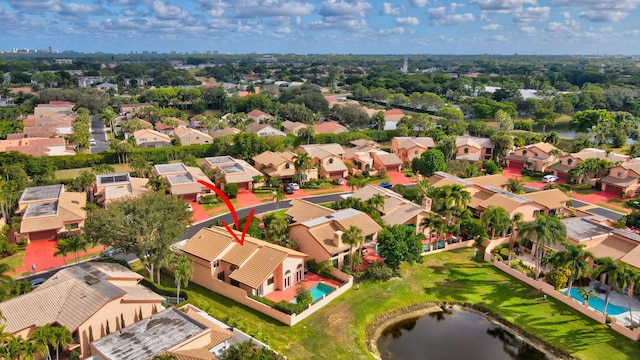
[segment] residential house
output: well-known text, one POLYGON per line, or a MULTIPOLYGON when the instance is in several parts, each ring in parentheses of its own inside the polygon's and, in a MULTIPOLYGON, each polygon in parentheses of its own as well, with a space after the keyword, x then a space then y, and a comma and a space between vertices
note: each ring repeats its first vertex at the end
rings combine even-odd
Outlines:
POLYGON ((125 104, 121 105, 120 110, 120 115, 134 114, 141 109, 145 107, 149 107, 153 106, 152 104, 148 103, 140 103, 136 104, 125 104))
POLYGON ((63 138, 28 138, 24 136, 27 134, 8 134, 6 140, 0 140, 0 152, 6 152, 15 151, 35 157, 48 156, 56 156, 73 155, 76 153, 71 148, 67 148, 66 140, 63 138))
POLYGON ((608 175, 601 180, 602 187, 602 191, 604 191, 625 197, 634 197, 639 189, 640 187, 640 158, 636 158, 629 161, 621 163, 611 168, 608 175))
POLYGON ((236 128, 230 127, 225 127, 227 128, 216 130, 214 130, 209 133, 211 137, 215 139, 216 138, 224 136, 232 136, 241 133, 242 131, 236 128))
POLYGON ((49 115, 53 114, 66 115, 74 115, 75 113, 73 109, 75 107, 75 103, 66 101, 51 101, 47 104, 38 104, 34 109, 34 115, 49 115))
POLYGON ((121 360, 140 359, 150 360, 158 356, 172 356, 176 359, 218 360, 217 354, 226 349, 233 334, 229 329, 221 327, 195 311, 184 312, 174 307, 170 307, 150 317, 137 322, 91 343, 91 354, 103 360, 121 360))
POLYGON ((471 198, 467 206, 475 217, 480 218, 490 206, 496 206, 504 208, 512 219, 517 213, 521 213, 523 217, 522 221, 532 221, 538 213, 544 213, 545 207, 532 199, 521 195, 514 194, 505 190, 491 186, 480 186, 478 190, 472 193, 471 198))
POLYGON ((189 201, 195 201, 199 198, 201 194, 208 194, 212 191, 208 187, 198 182, 200 180, 211 183, 211 180, 204 174, 202 170, 196 167, 188 167, 181 163, 174 163, 170 164, 161 164, 153 166, 152 173, 155 176, 162 177, 165 182, 169 185, 171 194, 180 196, 189 201))
POLYGON ((318 124, 312 125, 314 129, 315 134, 337 134, 350 131, 346 127, 334 121, 325 121, 318 124))
POLYGON ((343 235, 352 225, 362 229, 364 243, 354 247, 354 253, 363 247, 374 245, 378 234, 382 229, 376 222, 363 212, 353 209, 343 209, 323 216, 291 224, 289 228, 289 237, 296 240, 300 247, 301 251, 317 262, 330 261, 334 268, 341 269, 348 261, 352 247, 343 241, 343 235))
POLYGON ((551 189, 547 190, 543 190, 524 194, 520 196, 530 199, 543 206, 544 210, 543 215, 552 216, 556 215, 561 216, 566 216, 570 215, 568 204, 571 200, 565 193, 558 189, 551 189))
POLYGON ((294 286, 304 278, 304 266, 307 254, 266 242, 249 236, 245 238, 242 246, 222 227, 202 228, 179 249, 193 261, 194 269, 192 281, 215 292, 220 281, 244 290, 248 295, 265 296, 275 291, 287 289, 294 286))
POLYGON ((456 139, 456 159, 461 160, 465 160, 473 162, 490 160, 493 156, 494 145, 489 138, 484 138, 468 136, 458 136, 456 139))
POLYGON ((254 133, 261 137, 266 136, 275 136, 286 137, 286 133, 275 128, 268 124, 252 123, 246 126, 246 131, 254 133))
POLYGON ((294 198, 290 202, 290 206, 285 213, 290 223, 294 223, 303 222, 316 218, 318 218, 335 213, 335 210, 321 205, 312 203, 308 201, 294 198))
POLYGON ((361 145, 359 145, 349 148, 345 151, 344 158, 353 165, 351 172, 353 174, 359 174, 366 170, 373 175, 377 174, 380 170, 384 169, 387 172, 397 172, 401 171, 403 163, 401 159, 395 154, 380 150, 380 146, 376 143, 364 145, 366 141, 355 140, 352 144, 356 143, 361 145))
POLYGON ((394 137, 391 141, 391 151, 395 154, 406 164, 410 164, 414 158, 419 158, 426 150, 437 147, 432 138, 428 137, 394 137))
POLYGON ((380 187, 380 186, 369 185, 359 189, 348 196, 354 197, 364 201, 371 199, 377 194, 384 198, 384 203, 379 210, 382 216, 384 223, 388 225, 404 225, 414 227, 417 232, 422 232, 421 223, 424 218, 428 217, 431 210, 431 199, 426 198, 422 205, 417 204, 404 198, 394 191, 380 187))
POLYGON ((96 180, 94 184, 93 191, 94 197, 96 197, 99 204, 105 207, 111 202, 128 198, 137 197, 151 192, 152 191, 148 186, 149 179, 145 178, 141 178, 131 177, 129 173, 115 173, 113 174, 102 174, 96 175, 96 180))
POLYGON ((557 164, 553 168, 554 173, 560 180, 569 181, 569 171, 578 164, 590 158, 594 158, 606 160, 611 162, 614 164, 620 164, 630 160, 630 156, 611 152, 605 150, 593 148, 586 148, 579 152, 566 154, 560 157, 557 164))
POLYGON ((77 230, 83 227, 87 215, 84 209, 86 202, 86 193, 66 192, 62 184, 26 188, 19 199, 16 214, 21 215, 19 233, 15 235, 17 239, 24 239, 28 241, 49 240, 57 239, 63 233, 77 230))
POLYGON ((32 291, 12 299, 0 302, 0 311, 5 319, 3 323, 6 332, 26 339, 39 327, 49 324, 66 327, 72 334, 72 340, 67 349, 79 351, 81 360, 90 356, 90 339, 99 339, 105 336, 107 327, 114 332, 120 330, 122 321, 127 326, 139 321, 141 313, 143 319, 151 316, 154 310, 160 311, 164 309, 162 303, 166 299, 139 284, 144 277, 118 264, 112 263, 90 262, 64 268, 58 272, 32 291))
POLYGON ((282 125, 286 134, 293 134, 297 136, 299 135, 300 130, 305 128, 311 125, 308 125, 300 122, 296 122, 287 120, 282 122, 282 125))
POLYGON ((510 154, 503 159, 508 167, 519 169, 525 169, 533 171, 544 172, 549 171, 551 166, 556 163, 558 158, 554 153, 558 152, 560 150, 551 144, 543 142, 537 142, 539 143, 532 144, 517 148, 510 154))
POLYGON ((263 174, 245 161, 240 159, 235 159, 229 156, 218 156, 216 157, 207 157, 202 165, 203 169, 208 170, 213 170, 217 172, 215 180, 216 186, 223 188, 225 184, 233 183, 237 185, 239 190, 250 190, 252 189, 257 178, 261 177, 263 174))
POLYGON ((141 129, 134 132, 133 134, 136 144, 138 148, 156 148, 167 147, 172 146, 170 136, 154 130, 148 129, 141 129))
POLYGON ((180 127, 186 127, 187 123, 183 120, 173 117, 163 118, 162 120, 155 123, 155 130, 156 130, 167 135, 173 135, 175 130, 180 127))
MULTIPOLYGON (((281 180, 285 183, 293 182, 296 174, 295 162, 297 157, 295 153, 290 151, 278 152, 265 151, 265 152, 253 157, 254 167, 270 178, 276 178, 281 180)), ((318 178, 318 171, 315 167, 300 174, 302 180, 306 181, 316 179, 318 178)))
POLYGON ((213 137, 203 132, 196 129, 184 127, 179 127, 174 130, 174 137, 184 146, 200 144, 211 144, 213 141, 213 137))
POLYGON ((258 123, 263 122, 268 122, 275 121, 276 117, 260 110, 255 109, 247 113, 247 118, 252 119, 256 122, 258 123))
POLYGON ((23 119, 23 133, 25 137, 32 138, 39 138, 60 137, 67 136, 73 133, 73 125, 75 121, 75 115, 59 114, 54 113, 50 114, 29 115, 23 119))
POLYGON ((343 178, 347 176, 347 168, 343 161, 344 157, 345 151, 340 144, 332 143, 330 144, 317 144, 301 145, 296 148, 296 152, 306 153, 311 157, 312 163, 320 168, 320 177, 334 179, 339 178, 343 178))

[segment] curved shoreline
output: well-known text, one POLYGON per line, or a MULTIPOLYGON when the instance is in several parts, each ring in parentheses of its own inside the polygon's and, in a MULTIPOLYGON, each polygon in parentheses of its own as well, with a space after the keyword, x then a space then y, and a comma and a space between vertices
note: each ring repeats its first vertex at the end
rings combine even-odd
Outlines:
POLYGON ((473 307, 457 304, 447 304, 425 303, 411 306, 382 316, 378 318, 365 329, 367 336, 366 345, 371 355, 376 359, 381 360, 381 356, 377 347, 377 342, 383 330, 389 326, 400 321, 423 316, 429 313, 443 311, 442 307, 450 306, 460 310, 471 312, 482 316, 491 322, 502 327, 525 341, 546 355, 553 359, 572 359, 569 355, 556 351, 540 340, 525 333, 520 329, 509 323, 503 320, 499 320, 495 315, 486 310, 480 310, 473 307))

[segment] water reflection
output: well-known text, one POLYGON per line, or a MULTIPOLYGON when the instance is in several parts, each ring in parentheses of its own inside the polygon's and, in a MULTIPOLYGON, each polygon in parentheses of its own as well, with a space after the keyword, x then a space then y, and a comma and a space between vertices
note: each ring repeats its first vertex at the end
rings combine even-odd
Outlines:
POLYGON ((390 326, 383 331, 378 343, 378 348, 383 359, 404 359, 408 360, 427 359, 468 360, 473 359, 512 360, 542 360, 551 359, 543 353, 508 331, 492 323, 482 316, 474 313, 456 309, 448 310, 437 313, 431 313, 427 316, 407 319, 390 326))

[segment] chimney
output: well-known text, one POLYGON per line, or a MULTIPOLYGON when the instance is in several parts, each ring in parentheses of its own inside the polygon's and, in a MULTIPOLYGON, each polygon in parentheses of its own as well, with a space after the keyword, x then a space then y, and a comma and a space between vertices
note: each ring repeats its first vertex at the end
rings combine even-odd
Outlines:
POLYGON ((340 247, 343 245, 342 238, 343 232, 339 230, 338 230, 334 232, 334 238, 333 240, 334 246, 339 247, 340 247))
POLYGON ((430 198, 425 196, 422 200, 422 208, 427 211, 430 212, 432 207, 432 199, 430 198))

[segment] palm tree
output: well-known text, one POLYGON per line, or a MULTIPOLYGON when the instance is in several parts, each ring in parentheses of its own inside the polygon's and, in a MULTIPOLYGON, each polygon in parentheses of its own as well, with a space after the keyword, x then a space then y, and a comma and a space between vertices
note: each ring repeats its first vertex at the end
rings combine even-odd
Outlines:
POLYGON ((34 344, 36 348, 38 353, 45 359, 51 359, 49 348, 50 339, 53 334, 53 330, 51 324, 47 324, 38 328, 30 335, 29 341, 34 344))
POLYGON ((188 282, 192 275, 194 270, 194 266, 192 264, 190 259, 184 254, 183 254, 177 258, 174 269, 174 275, 175 283, 177 287, 177 291, 176 302, 180 301, 179 300, 180 290, 181 285, 188 286, 188 282))
POLYGON ((578 295, 582 297, 583 299, 583 305, 586 305, 595 295, 595 291, 587 287, 583 288, 579 288, 578 291, 578 295))
POLYGON ((279 202, 287 198, 286 197, 282 188, 278 187, 274 194, 274 199, 276 202, 276 207, 278 211, 279 209, 279 202))
POLYGON ((294 167, 299 178, 301 183, 303 183, 307 180, 305 174, 309 170, 311 169, 312 164, 312 160, 309 154, 305 153, 297 152, 295 154, 294 167))
POLYGON ((439 236, 443 236, 445 232, 446 226, 446 219, 439 215, 434 213, 429 213, 429 216, 422 219, 420 223, 420 228, 425 229, 429 229, 429 252, 431 249, 432 241, 432 237, 431 235, 432 231, 436 230, 436 242, 439 236))
POLYGON ((554 145, 558 145, 558 144, 560 141, 560 137, 558 132, 554 131, 552 131, 544 137, 544 142, 547 143, 554 145))
POLYGON ((607 289, 606 294, 603 311, 606 320, 607 311, 606 312, 612 287, 616 286, 617 282, 621 275, 623 270, 619 262, 614 261, 611 257, 607 257, 603 258, 599 258, 594 262, 598 265, 593 271, 593 277, 596 278, 605 274, 606 278, 607 289))
POLYGON ((534 243, 536 247, 535 253, 536 267, 536 272, 535 279, 538 280, 540 272, 541 262, 544 248, 550 246, 566 239, 567 235, 565 226, 558 217, 549 217, 542 214, 537 214, 534 221, 526 222, 520 225, 518 231, 521 238, 527 241, 534 243))
POLYGON ((5 274, 6 273, 14 269, 6 263, 0 263, 0 301, 2 298, 2 294, 9 294, 14 285, 14 281, 13 278, 5 274))
POLYGON ((99 164, 92 167, 92 172, 96 174, 108 174, 113 173, 115 172, 115 168, 111 165, 110 164, 102 163, 103 164, 99 164))
POLYGON ((385 199, 383 195, 375 193, 371 198, 369 198, 366 202, 373 207, 378 211, 382 211, 381 210, 383 207, 384 209, 385 199))
POLYGON ((627 149, 627 154, 632 158, 640 157, 640 143, 634 142, 634 143, 630 145, 628 151, 627 149))
POLYGON ((71 234, 65 239, 67 248, 69 252, 75 253, 76 263, 79 263, 79 251, 85 251, 89 246, 89 242, 85 241, 83 236, 78 234, 71 234))
POLYGON ((357 178, 354 175, 347 180, 347 186, 351 187, 351 192, 354 192, 354 188, 357 187, 359 187, 358 188, 362 186, 363 182, 362 180, 357 178))
POLYGON ((631 299, 633 296, 633 291, 634 285, 640 281, 640 273, 635 269, 630 267, 625 263, 621 263, 621 274, 620 279, 622 288, 626 289, 626 292, 628 300, 628 307, 630 315, 630 319, 632 326, 634 325, 631 304, 631 299))
POLYGON ((250 339, 241 343, 237 343, 229 347, 220 358, 222 360, 241 360, 250 359, 254 356, 259 352, 257 347, 250 339))
POLYGON ((524 193, 524 186, 522 180, 515 178, 511 178, 506 185, 506 190, 512 193, 516 194, 520 194, 524 193))
POLYGON ((49 344, 55 348, 56 352, 56 360, 59 360, 59 352, 60 348, 65 349, 73 340, 72 334, 66 327, 62 326, 56 326, 51 328, 51 336, 49 342, 49 344))
POLYGON ((587 261, 587 258, 595 259, 593 254, 585 250, 586 245, 582 244, 576 245, 566 242, 564 242, 565 251, 558 252, 559 256, 559 265, 567 268, 571 272, 569 277, 567 295, 570 298, 572 286, 574 280, 586 275, 589 271, 589 265, 587 261))
POLYGON ((354 246, 358 246, 360 244, 364 241, 363 230, 356 226, 352 225, 342 234, 342 241, 346 244, 350 245, 350 267, 352 264, 353 250, 354 246))
POLYGON ((511 220, 508 212, 503 208, 499 206, 490 205, 484 213, 482 214, 481 219, 485 226, 490 226, 492 237, 495 237, 500 234, 504 237, 511 226, 511 220))
POLYGON ((509 241, 509 246, 508 265, 510 265, 514 246, 515 245, 515 241, 518 237, 517 230, 521 222, 524 215, 522 213, 518 212, 518 213, 514 214, 510 221, 510 231, 511 235, 509 241))
POLYGON ((55 246, 56 251, 53 253, 54 257, 62 256, 65 264, 66 266, 66 258, 65 260, 66 255, 70 253, 71 251, 67 240, 65 239, 60 239, 55 246))
POLYGON ((153 190, 154 191, 161 191, 165 190, 166 186, 166 185, 162 177, 156 176, 151 176, 148 181, 148 182, 147 186, 153 190))

